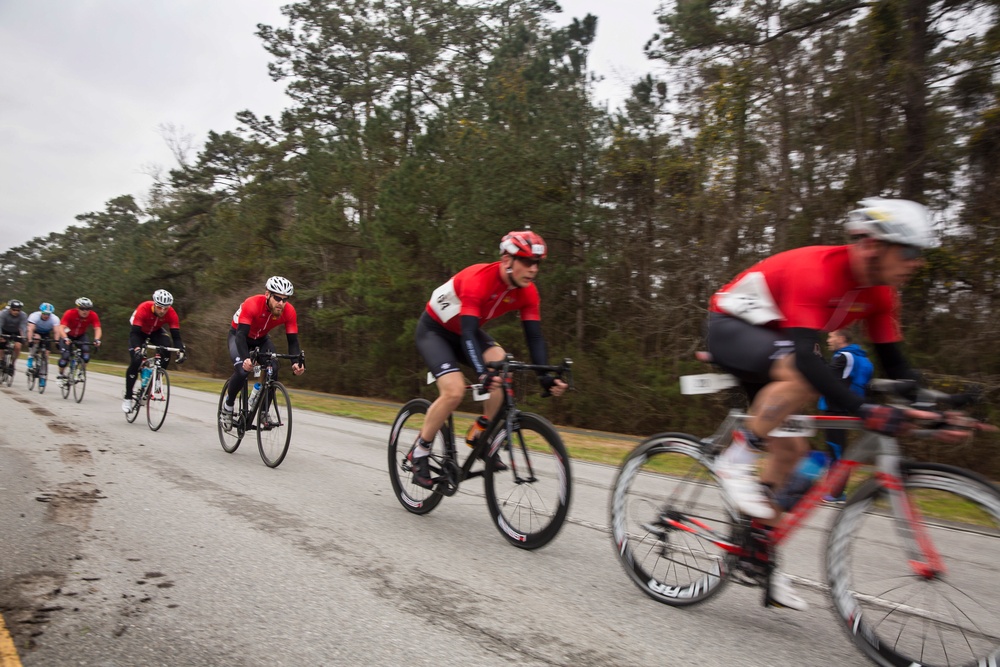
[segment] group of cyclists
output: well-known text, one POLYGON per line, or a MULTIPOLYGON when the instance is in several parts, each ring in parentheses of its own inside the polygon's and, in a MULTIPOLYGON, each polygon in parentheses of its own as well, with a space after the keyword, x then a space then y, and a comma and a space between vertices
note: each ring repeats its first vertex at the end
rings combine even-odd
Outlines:
POLYGON ((91 342, 86 332, 92 327, 94 331, 93 346, 100 346, 102 329, 98 315, 93 309, 93 302, 88 297, 79 297, 75 303, 75 307, 65 311, 61 317, 56 315, 53 304, 46 302, 41 303, 38 310, 28 315, 24 311, 24 305, 20 300, 12 299, 0 313, 0 333, 11 342, 13 347, 12 364, 8 371, 12 376, 24 342, 29 344, 29 366, 37 348, 52 352, 52 343, 57 341, 61 355, 58 364, 57 382, 67 382, 66 368, 69 363, 72 346, 77 345, 81 350, 85 364, 90 360, 91 342))
MULTIPOLYGON (((868 430, 895 436, 914 428, 914 420, 940 418, 946 424, 937 431, 939 439, 954 442, 969 437, 972 422, 958 412, 942 415, 871 403, 850 389, 822 358, 822 335, 862 321, 887 377, 920 379, 901 351, 900 288, 923 266, 923 251, 932 244, 930 217, 925 206, 902 199, 868 198, 849 214, 845 226, 850 241, 846 245, 805 247, 778 253, 744 270, 714 294, 708 306, 707 347, 714 363, 737 378, 748 396, 750 420, 718 460, 716 472, 726 492, 743 513, 766 527, 774 524, 782 511, 774 499, 809 448, 806 438, 769 436, 785 419, 825 396, 847 414, 860 417, 868 430)), ((498 261, 469 265, 433 291, 420 317, 415 333, 415 344, 435 380, 439 393, 408 456, 413 465, 413 484, 429 489, 434 485, 428 466, 429 443, 464 397, 466 383, 459 365, 467 364, 490 397, 483 405, 484 418, 490 419, 501 405, 500 380, 485 365, 504 358, 504 349, 482 328, 488 321, 518 310, 532 364, 548 364, 536 279, 548 248, 540 235, 528 229, 509 232, 500 240, 498 261)), ((291 282, 279 275, 267 279, 264 293, 247 298, 233 315, 227 339, 233 367, 229 393, 217 417, 225 430, 232 427, 234 400, 252 368, 251 350, 276 351, 268 333, 283 324, 290 355, 301 351, 291 282)), ((13 300, 0 316, 3 332, 24 331, 28 320, 35 320, 33 334, 38 345, 54 330, 63 350, 59 370, 65 366, 70 342, 85 346, 84 359, 88 359, 86 329, 93 325, 96 345, 100 345, 100 323, 89 299, 82 298, 59 319, 50 304, 42 304, 38 312, 23 318, 22 303, 13 300)), ((158 289, 151 300, 141 303, 132 315, 129 342, 132 360, 127 373, 122 411, 131 411, 134 384, 146 341, 184 349, 171 293, 158 289)), ((793 590, 786 576, 772 576, 768 600, 775 606, 801 610, 807 605, 793 590)), ((541 372, 538 379, 544 393, 559 396, 567 390, 564 382, 541 372)), ((305 369, 301 362, 292 365, 293 374, 300 375, 305 369)))

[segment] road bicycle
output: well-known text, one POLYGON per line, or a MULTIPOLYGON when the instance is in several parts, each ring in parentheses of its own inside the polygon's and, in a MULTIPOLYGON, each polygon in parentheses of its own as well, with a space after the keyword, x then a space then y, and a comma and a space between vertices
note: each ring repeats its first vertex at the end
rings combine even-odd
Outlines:
POLYGON ((251 392, 246 381, 238 394, 238 401, 234 408, 232 425, 227 430, 222 420, 222 409, 228 394, 229 380, 223 386, 219 400, 217 416, 218 434, 223 450, 230 454, 236 451, 247 431, 255 430, 260 455, 265 465, 274 469, 281 464, 288 451, 292 429, 292 410, 289 395, 284 385, 273 377, 272 359, 287 359, 304 366, 304 353, 293 355, 257 350, 252 350, 249 358, 254 362, 253 377, 260 378, 261 389, 251 403, 251 392))
POLYGON ((43 338, 36 342, 30 355, 31 363, 25 372, 29 391, 33 390, 37 382, 38 394, 43 394, 46 388, 49 360, 49 355, 48 346, 51 339, 43 338))
MULTIPOLYGON (((825 571, 834 610, 854 643, 868 658, 880 665, 1000 665, 1000 581, 995 572, 1000 555, 1000 490, 982 475, 952 466, 911 461, 902 455, 898 440, 863 429, 859 418, 836 416, 796 416, 786 422, 782 435, 808 435, 818 427, 865 431, 836 464, 769 531, 740 514, 720 486, 713 467, 716 457, 730 442, 734 431, 748 415, 733 410, 712 437, 701 439, 683 433, 662 433, 648 438, 625 458, 612 489, 610 515, 615 553, 633 582, 652 599, 678 608, 702 602, 719 592, 727 581, 767 587, 775 565, 773 548, 786 540, 830 491, 843 483, 861 462, 874 461, 874 473, 853 492, 833 519, 825 548, 825 571)), ((925 409, 950 403, 947 395, 920 389, 912 406, 925 409)), ((880 391, 909 393, 905 384, 879 380, 875 384, 880 391)), ((925 429, 911 435, 927 437, 932 433, 925 429)))
POLYGON ((71 389, 76 403, 81 403, 86 389, 86 365, 84 361, 82 348, 74 341, 70 341, 71 350, 66 372, 59 375, 60 390, 63 398, 68 399, 71 389))
MULTIPOLYGON (((559 366, 537 365, 517 362, 509 354, 504 361, 487 363, 487 368, 498 371, 503 381, 503 400, 500 409, 478 437, 464 464, 460 464, 455 441, 456 435, 452 414, 435 436, 429 457, 433 488, 426 489, 412 482, 412 465, 409 458, 431 402, 420 397, 405 404, 394 420, 388 445, 388 462, 391 485, 402 507, 415 514, 426 514, 433 510, 445 496, 454 496, 462 482, 475 477, 483 477, 488 508, 495 525, 506 540, 513 545, 525 549, 539 548, 552 540, 560 530, 566 518, 571 498, 571 475, 570 458, 560 436, 551 423, 539 415, 517 409, 513 373, 541 371, 553 374, 571 384, 571 362, 568 358, 559 366), (496 471, 493 462, 497 454, 506 467, 496 471), (484 461, 483 469, 472 471, 476 460, 484 461)), ((480 400, 486 400, 479 385, 467 385, 480 400)))
POLYGON ((12 385, 14 372, 14 343, 22 339, 20 336, 7 334, 0 334, 4 342, 2 363, 0 363, 0 385, 5 384, 9 387, 12 385))
POLYGON ((160 346, 148 343, 141 351, 143 359, 139 367, 141 381, 138 392, 134 393, 132 408, 126 415, 127 422, 131 423, 135 421, 141 408, 146 406, 147 421, 149 428, 153 431, 157 431, 163 424, 168 410, 170 398, 170 382, 169 375, 166 369, 162 367, 163 360, 161 355, 165 353, 169 356, 171 352, 182 353, 180 348, 160 346), (153 351, 152 357, 148 353, 149 349, 153 351))

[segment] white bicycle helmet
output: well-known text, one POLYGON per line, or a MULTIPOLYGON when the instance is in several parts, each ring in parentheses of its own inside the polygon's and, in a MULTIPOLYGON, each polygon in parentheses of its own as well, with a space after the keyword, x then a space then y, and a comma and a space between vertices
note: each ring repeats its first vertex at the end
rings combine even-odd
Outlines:
POLYGON ((930 247, 932 239, 928 209, 924 206, 912 201, 900 199, 886 199, 875 197, 859 201, 860 208, 849 213, 845 228, 851 236, 867 236, 890 243, 906 245, 924 248, 930 247))
POLYGON ((292 296, 294 289, 292 283, 284 277, 278 276, 271 276, 266 283, 266 290, 273 294, 277 294, 283 296, 292 296))
POLYGON ((168 307, 172 305, 174 299, 171 293, 162 289, 158 289, 153 293, 152 298, 155 304, 162 307, 168 307))
POLYGON ((79 308, 84 309, 92 309, 93 303, 90 298, 84 297, 80 297, 75 301, 75 305, 79 308))

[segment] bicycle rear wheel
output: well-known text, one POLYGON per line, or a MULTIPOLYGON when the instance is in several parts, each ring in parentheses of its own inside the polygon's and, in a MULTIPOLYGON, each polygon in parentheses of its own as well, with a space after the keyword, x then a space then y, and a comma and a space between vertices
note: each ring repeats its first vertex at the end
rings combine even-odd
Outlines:
MULTIPOLYGON (((433 489, 426 489, 413 483, 412 478, 412 465, 407 458, 423 425, 430 402, 424 399, 413 399, 403 406, 393 422, 388 443, 388 464, 390 480, 395 494, 401 505, 410 512, 416 514, 426 514, 433 510, 444 497, 433 489)), ((445 450, 444 439, 447 435, 447 425, 440 430, 432 444, 430 464, 432 478, 437 479, 443 476, 441 463, 445 450)))
POLYGON ((3 373, 1 378, 0 376, 0 380, 9 387, 13 384, 13 355, 8 351, 4 355, 3 373))
POLYGON ((233 415, 232 427, 228 430, 225 429, 221 420, 222 409, 225 402, 230 384, 228 379, 221 390, 216 417, 216 422, 221 446, 226 453, 233 453, 238 448, 246 432, 245 415, 241 407, 246 405, 246 383, 237 395, 233 415))
POLYGON ((837 517, 827 539, 826 566, 834 608, 855 644, 873 661, 881 665, 1000 665, 1000 581, 994 572, 1000 557, 1000 490, 980 475, 954 467, 927 463, 903 463, 903 483, 905 492, 922 516, 920 522, 933 549, 941 555, 942 574, 916 572, 903 540, 912 534, 906 523, 896 519, 889 504, 889 493, 876 477, 865 482, 849 499, 837 517))
POLYGON ((509 469, 501 472, 494 470, 492 455, 487 457, 484 484, 488 508, 495 525, 508 542, 520 548, 533 549, 543 546, 552 540, 560 530, 566 518, 571 498, 572 482, 570 459, 559 434, 549 422, 538 415, 520 412, 517 417, 512 437, 508 443, 506 428, 502 428, 493 435, 489 451, 498 453, 509 469))
POLYGON ((154 367, 152 376, 149 381, 146 400, 147 422, 150 429, 156 431, 162 426, 167 413, 170 397, 170 383, 169 376, 166 370, 158 367, 154 367))
POLYGON ((73 391, 75 402, 80 403, 83 399, 86 388, 86 371, 82 364, 81 364, 76 367, 76 373, 72 381, 73 385, 73 391))
POLYGON ((292 410, 289 396, 286 389, 280 382, 275 381, 270 384, 266 397, 262 396, 259 400, 264 401, 257 413, 257 438, 259 451, 262 459, 268 467, 274 468, 281 464, 285 457, 289 448, 292 429, 292 410))
POLYGON ((638 445, 624 460, 612 488, 610 518, 615 553, 626 572, 635 584, 652 599, 673 606, 687 606, 704 601, 720 590, 735 565, 736 557, 713 542, 709 535, 732 543, 739 528, 739 518, 726 499, 712 471, 712 466, 703 443, 690 435, 675 433, 665 433, 652 436, 638 445), (692 533, 677 526, 696 529, 692 533))

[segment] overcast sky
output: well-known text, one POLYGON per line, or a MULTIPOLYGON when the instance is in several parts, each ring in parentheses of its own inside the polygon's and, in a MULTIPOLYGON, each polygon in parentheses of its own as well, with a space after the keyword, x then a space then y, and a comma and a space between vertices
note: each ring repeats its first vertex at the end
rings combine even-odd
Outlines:
MULTIPOLYGON (((209 130, 220 132, 236 129, 235 113, 248 108, 259 116, 276 115, 289 105, 282 86, 267 76, 269 57, 255 33, 257 23, 286 26, 279 8, 288 1, 274 0, 0 0, 0 252, 75 223, 75 215, 100 210, 114 197, 130 193, 142 201, 153 182, 149 172, 176 166, 162 128, 171 126, 192 137, 198 150, 209 130)), ((590 67, 606 79, 596 89, 597 99, 608 100, 614 108, 627 96, 632 81, 654 69, 642 56, 642 46, 655 31, 654 11, 661 0, 562 0, 563 15, 552 18, 560 25, 590 12, 599 17, 597 38, 591 48, 590 67)))

